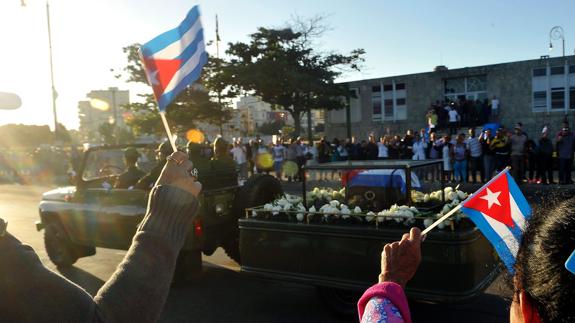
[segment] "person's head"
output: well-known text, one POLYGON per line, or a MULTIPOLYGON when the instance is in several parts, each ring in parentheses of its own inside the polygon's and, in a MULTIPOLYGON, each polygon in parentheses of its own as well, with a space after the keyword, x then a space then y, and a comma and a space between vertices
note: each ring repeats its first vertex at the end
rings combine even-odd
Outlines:
POLYGON ((165 141, 159 145, 157 150, 156 151, 158 160, 161 162, 164 162, 169 155, 173 153, 173 150, 169 141, 165 141))
POLYGON ((200 157, 202 154, 202 145, 197 143, 196 143, 190 141, 187 145, 187 150, 188 158, 193 161, 196 158, 200 157))
POLYGON ((496 136, 500 138, 504 136, 505 134, 505 132, 503 128, 498 128, 496 132, 496 136))
POLYGON ((431 132, 430 135, 430 140, 435 141, 436 139, 436 134, 435 132, 431 132))
POLYGON ((461 133, 457 136, 456 141, 459 145, 460 144, 464 142, 465 140, 465 134, 461 133))
POLYGON ((569 127, 569 123, 567 122, 562 122, 562 132, 566 133, 567 132, 568 132, 570 128, 569 127))
POLYGON ((475 129, 473 128, 469 128, 468 133, 471 138, 474 138, 475 136, 475 129))
POLYGON ((451 142, 451 135, 447 134, 446 133, 443 137, 443 141, 446 143, 447 143, 451 142))
POLYGON ((214 156, 216 159, 224 157, 228 155, 228 144, 226 140, 221 137, 219 137, 215 139, 214 144, 214 156))
POLYGON ((547 138, 548 136, 548 130, 547 126, 544 126, 541 133, 541 137, 543 138, 547 138))
POLYGON ((135 148, 131 147, 130 148, 126 148, 124 151, 124 158, 127 166, 135 166, 139 157, 139 153, 138 152, 135 148))
POLYGON ((486 137, 489 138, 493 135, 492 134, 491 128, 490 130, 489 128, 485 130, 486 137))
POLYGON ((522 128, 520 123, 519 123, 514 126, 514 132, 517 136, 518 135, 522 134, 522 128))
POLYGON ((406 136, 412 136, 413 135, 413 131, 410 129, 409 128, 406 132, 406 136))
POLYGON ((510 311, 510 319, 511 323, 520 322, 537 322, 536 318, 540 318, 540 322, 563 322, 567 318, 575 319, 575 275, 565 268, 565 264, 568 258, 575 249, 575 198, 571 198, 547 212, 535 212, 528 224, 520 245, 515 266, 515 275, 513 281, 515 291, 514 298, 510 311))

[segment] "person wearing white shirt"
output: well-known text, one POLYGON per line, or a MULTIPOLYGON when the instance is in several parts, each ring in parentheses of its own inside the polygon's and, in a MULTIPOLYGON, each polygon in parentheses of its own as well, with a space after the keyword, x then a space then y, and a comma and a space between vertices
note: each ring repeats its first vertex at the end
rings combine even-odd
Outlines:
POLYGON ((412 147, 413 155, 412 159, 415 160, 426 160, 425 151, 427 147, 427 142, 422 138, 421 138, 419 134, 416 134, 415 137, 414 142, 412 147))
POLYGON ((448 111, 449 120, 450 135, 455 135, 457 132, 457 126, 459 118, 459 115, 454 106, 451 106, 449 112, 448 111))
POLYGON ((246 153, 243 147, 240 142, 236 142, 235 144, 234 142, 234 146, 230 151, 236 164, 238 172, 239 172, 239 180, 243 180, 247 179, 247 160, 246 153))
POLYGON ((387 138, 385 137, 381 137, 379 142, 377 142, 378 150, 378 159, 383 160, 381 159, 386 159, 389 157, 388 148, 387 143, 388 145, 387 138))

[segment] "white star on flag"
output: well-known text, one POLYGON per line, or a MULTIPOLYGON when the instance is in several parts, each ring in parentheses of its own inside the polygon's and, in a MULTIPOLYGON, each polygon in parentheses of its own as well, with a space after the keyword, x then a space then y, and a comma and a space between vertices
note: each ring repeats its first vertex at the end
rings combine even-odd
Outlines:
POLYGON ((157 79, 157 75, 159 71, 157 70, 150 72, 146 72, 146 74, 150 83, 150 85, 158 85, 159 83, 159 81, 157 79))
POLYGON ((493 192, 488 188, 486 188, 487 192, 487 194, 483 196, 479 197, 480 198, 486 200, 488 203, 488 209, 490 209, 494 203, 498 205, 501 206, 501 204, 498 199, 498 197, 501 193, 500 191, 495 193, 493 192))

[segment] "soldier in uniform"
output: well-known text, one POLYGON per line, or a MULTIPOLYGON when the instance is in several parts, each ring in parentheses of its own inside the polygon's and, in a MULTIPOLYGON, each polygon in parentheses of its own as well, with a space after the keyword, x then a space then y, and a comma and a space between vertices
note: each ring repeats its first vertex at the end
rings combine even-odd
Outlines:
POLYGON ((196 172, 195 176, 197 179, 204 174, 208 173, 211 169, 210 160, 202 155, 203 145, 196 143, 190 141, 187 145, 188 158, 193 162, 196 172))
POLYGON ((169 155, 173 153, 173 149, 168 141, 166 141, 159 145, 158 149, 156 150, 158 162, 156 166, 147 174, 138 181, 135 187, 139 189, 148 190, 152 188, 157 180, 166 162, 169 155))
POLYGON ((124 160, 127 167, 127 170, 120 175, 119 176, 115 184, 115 188, 127 189, 134 186, 145 174, 144 172, 137 168, 136 164, 140 156, 138 152, 135 148, 131 147, 124 150, 124 160))

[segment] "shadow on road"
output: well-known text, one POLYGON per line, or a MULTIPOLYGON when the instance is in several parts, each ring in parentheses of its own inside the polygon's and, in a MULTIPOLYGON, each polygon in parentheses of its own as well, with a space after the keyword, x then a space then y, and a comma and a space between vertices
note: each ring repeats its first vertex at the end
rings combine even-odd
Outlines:
POLYGON ((90 273, 83 270, 75 266, 67 268, 58 268, 59 273, 68 279, 79 285, 87 291, 90 295, 94 296, 101 287, 105 282, 90 273))

